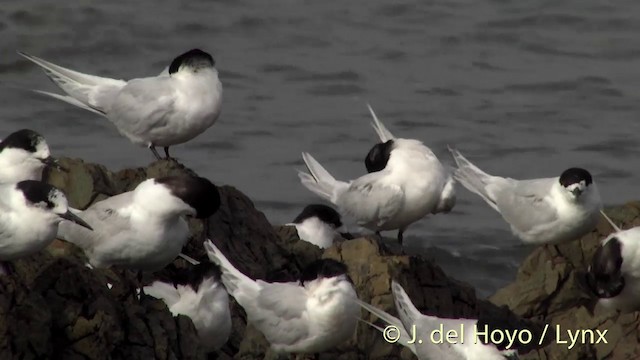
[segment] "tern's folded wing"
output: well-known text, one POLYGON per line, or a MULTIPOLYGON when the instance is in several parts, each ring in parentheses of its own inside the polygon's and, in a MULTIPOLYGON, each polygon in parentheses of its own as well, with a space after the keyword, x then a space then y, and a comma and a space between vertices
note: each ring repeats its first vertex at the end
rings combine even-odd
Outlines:
POLYGON ((556 210, 547 200, 552 184, 553 179, 538 179, 534 180, 514 181, 511 186, 498 189, 489 190, 495 194, 496 204, 500 212, 506 221, 521 232, 526 232, 538 226, 551 223, 556 220, 558 215, 556 210))
POLYGON ((354 218, 362 226, 380 226, 392 218, 400 211, 404 201, 404 192, 400 186, 393 184, 386 184, 379 181, 382 172, 377 172, 365 175, 353 181, 347 190, 342 193, 336 202, 342 212, 354 218))
POLYGON ((173 86, 173 79, 169 77, 157 77, 155 78, 145 78, 132 80, 124 87, 119 92, 110 105, 106 110, 107 116, 119 129, 133 135, 148 133, 152 129, 160 128, 166 126, 174 111, 174 104, 176 100, 176 90, 173 86))
POLYGON ((263 286, 258 296, 255 309, 245 309, 251 322, 260 330, 261 330, 270 343, 277 346, 286 346, 294 344, 308 337, 309 333, 309 322, 306 309, 307 303, 307 295, 305 289, 293 283, 268 283, 257 281, 263 286))
POLYGON ((90 225, 94 230, 92 231, 69 221, 64 221, 60 223, 58 230, 58 238, 68 241, 84 249, 91 247, 106 236, 112 237, 120 232, 129 230, 130 226, 129 218, 122 216, 119 210, 131 204, 133 192, 126 192, 103 200, 92 205, 78 215, 90 225))

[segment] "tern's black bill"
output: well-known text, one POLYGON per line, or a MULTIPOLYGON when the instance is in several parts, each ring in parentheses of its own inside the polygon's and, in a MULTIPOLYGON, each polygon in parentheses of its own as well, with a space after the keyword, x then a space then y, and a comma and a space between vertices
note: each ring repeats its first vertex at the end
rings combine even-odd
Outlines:
POLYGON ((70 211, 68 211, 64 214, 60 215, 60 217, 69 221, 71 221, 75 223, 88 229, 93 231, 93 228, 83 220, 79 217, 70 211))
POLYGON ((41 160, 45 165, 55 168, 58 170, 69 173, 69 170, 61 165, 58 160, 50 156, 46 158, 41 160))

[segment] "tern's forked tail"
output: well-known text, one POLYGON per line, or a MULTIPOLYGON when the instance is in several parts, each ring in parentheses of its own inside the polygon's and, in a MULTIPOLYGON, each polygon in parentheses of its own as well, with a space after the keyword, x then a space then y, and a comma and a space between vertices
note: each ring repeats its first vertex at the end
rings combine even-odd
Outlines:
POLYGON ((219 266, 222 273, 221 279, 229 294, 233 296, 240 305, 244 306, 254 301, 260 289, 260 287, 255 281, 244 274, 234 267, 218 248, 215 246, 211 240, 205 240, 204 245, 205 249, 210 260, 214 263, 219 266))
POLYGON ((21 52, 17 53, 23 57, 41 67, 49 78, 69 96, 37 90, 35 92, 49 96, 87 110, 103 115, 105 114, 104 105, 106 99, 113 95, 114 90, 122 88, 126 83, 125 81, 91 75, 82 73, 62 67, 37 57, 21 52))
POLYGON ((487 191, 487 186, 493 177, 480 169, 469 161, 458 151, 449 147, 449 149, 458 167, 453 174, 454 179, 457 181, 470 191, 479 195, 491 206, 498 211, 495 201, 487 191))
POLYGON ((372 116, 373 120, 371 124, 374 129, 378 135, 382 143, 384 143, 395 138, 393 134, 389 131, 379 119, 376 115, 370 104, 366 104, 372 116))
POLYGON ((398 313, 400 320, 407 329, 410 329, 418 320, 421 315, 422 315, 412 302, 401 285, 394 280, 392 283, 392 292, 396 309, 398 313))
MULTIPOLYGON (((404 346, 409 348, 413 353, 417 355, 416 349, 414 344, 411 340, 409 332, 405 329, 404 325, 401 320, 391 315, 383 310, 376 307, 360 300, 356 299, 355 301, 363 308, 368 311, 382 320, 388 325, 394 326, 399 329, 399 337, 398 342, 404 346)), ((362 319, 359 319, 384 334, 385 330, 381 327, 362 319)))
POLYGON ((333 203, 335 203, 335 199, 334 199, 337 187, 347 184, 336 180, 319 162, 317 162, 310 154, 302 152, 302 156, 309 173, 306 173, 299 171, 298 174, 302 184, 308 189, 324 199, 333 203))

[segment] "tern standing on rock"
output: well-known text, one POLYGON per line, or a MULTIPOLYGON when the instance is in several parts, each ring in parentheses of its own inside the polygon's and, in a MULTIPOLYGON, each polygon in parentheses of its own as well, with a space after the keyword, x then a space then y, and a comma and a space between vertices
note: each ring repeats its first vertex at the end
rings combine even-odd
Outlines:
POLYGON ((206 219, 215 213, 220 205, 220 198, 216 186, 206 179, 200 177, 184 176, 171 176, 145 180, 132 191, 117 195, 93 204, 85 210, 76 212, 93 225, 94 231, 90 232, 71 223, 63 222, 59 227, 58 238, 72 243, 83 249, 91 265, 98 268, 114 266, 143 271, 157 271, 169 264, 177 257, 188 240, 190 234, 188 225, 183 216, 192 216, 202 219, 206 219))
POLYGON ((306 188, 337 206, 341 212, 354 218, 360 226, 379 232, 398 229, 398 240, 402 244, 404 231, 412 224, 429 214, 446 213, 452 209, 456 202, 454 180, 430 149, 418 140, 411 139, 395 138, 386 128, 369 106, 373 119, 372 125, 382 141, 371 149, 364 161, 369 173, 349 182, 338 181, 308 153, 301 154, 310 173, 299 172, 300 180, 306 188))
POLYGON ((51 166, 63 171, 65 171, 59 164, 57 160, 51 157, 49 147, 43 136, 36 132, 28 129, 23 129, 12 133, 5 138, 0 143, 0 184, 7 184, 16 183, 25 180, 41 180, 43 171, 46 166, 51 166))
POLYGON ((450 149, 458 167, 454 174, 455 178, 468 190, 479 195, 488 204, 501 215, 510 226, 513 233, 526 243, 535 244, 556 244, 577 239, 594 229, 598 222, 602 205, 598 189, 590 173, 586 170, 579 168, 571 168, 564 171, 559 177, 522 180, 489 175, 471 163, 458 150, 450 149))
POLYGON ((34 56, 23 53, 19 54, 44 69, 46 75, 68 95, 63 95, 42 91, 38 92, 101 115, 110 120, 122 135, 126 136, 132 143, 148 147, 157 159, 161 158, 154 147, 159 146, 164 148, 166 158, 170 158, 169 147, 187 142, 202 133, 215 123, 221 111, 222 93, 222 85, 219 80, 213 57, 200 49, 193 49, 173 59, 167 70, 154 77, 138 78, 127 81, 80 73, 54 64, 34 56))

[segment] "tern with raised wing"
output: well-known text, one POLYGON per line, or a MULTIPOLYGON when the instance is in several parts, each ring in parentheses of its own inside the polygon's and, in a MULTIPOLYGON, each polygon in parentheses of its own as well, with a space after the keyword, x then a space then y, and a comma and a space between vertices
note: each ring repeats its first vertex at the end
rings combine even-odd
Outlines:
POLYGON ((370 150, 365 159, 365 164, 369 173, 351 181, 338 181, 316 160, 309 153, 301 153, 309 173, 299 172, 301 183, 309 190, 338 207, 340 213, 353 217, 359 225, 374 231, 398 230, 398 240, 402 244, 404 232, 412 224, 429 214, 448 213, 453 207, 456 201, 454 181, 449 172, 428 147, 418 140, 394 137, 369 107, 373 118, 372 124, 381 141, 370 150))

